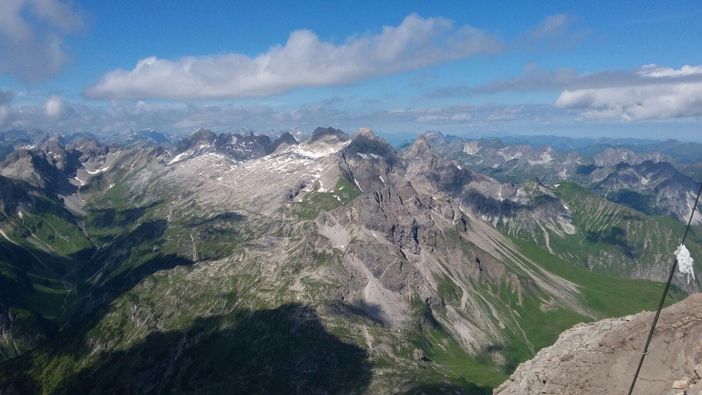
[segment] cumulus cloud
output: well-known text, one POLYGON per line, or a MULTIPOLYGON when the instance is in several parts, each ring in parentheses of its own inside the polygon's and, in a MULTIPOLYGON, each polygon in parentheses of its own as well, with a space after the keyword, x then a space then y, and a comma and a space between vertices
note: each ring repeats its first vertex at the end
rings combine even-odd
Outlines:
POLYGON ((46 115, 50 118, 60 118, 65 116, 72 112, 72 109, 66 105, 65 101, 60 97, 55 95, 51 95, 45 102, 45 109, 46 115))
POLYGON ((676 69, 651 64, 632 70, 614 70, 590 73, 579 73, 576 69, 564 68, 553 70, 544 70, 533 64, 528 64, 522 75, 514 78, 493 81, 479 85, 462 85, 434 88, 423 95, 428 98, 482 95, 510 92, 552 91, 560 93, 555 103, 556 107, 573 111, 583 119, 638 120, 693 117, 702 115, 702 65, 686 65, 676 69))
POLYGON ((189 57, 173 60, 150 57, 140 60, 132 70, 119 69, 108 73, 86 91, 87 96, 98 98, 157 98, 182 99, 227 98, 274 95, 299 87, 306 87, 348 84, 370 77, 415 69, 431 65, 499 50, 502 45, 488 33, 469 26, 456 26, 449 20, 442 18, 426 18, 413 14, 408 16, 397 26, 386 26, 377 34, 350 37, 340 44, 323 41, 311 30, 294 30, 284 45, 273 46, 270 50, 255 57, 234 53, 212 56, 189 57))
POLYGON ((587 119, 619 119, 628 121, 637 120, 694 117, 702 115, 702 66, 684 66, 679 69, 647 65, 628 75, 624 81, 614 81, 609 86, 589 87, 563 90, 555 103, 557 107, 574 110, 587 119))
POLYGON ((702 115, 702 83, 679 83, 658 85, 626 87, 568 90, 562 92, 556 102, 557 107, 579 110, 584 118, 591 119, 611 119, 634 120, 689 117, 702 115))
POLYGON ((82 24, 81 16, 68 4, 59 0, 3 0, 0 15, 0 74, 6 74, 25 82, 34 82, 56 74, 65 62, 67 57, 64 46, 64 40, 66 36, 80 28, 82 24))
POLYGON ((702 66, 684 66, 679 69, 666 68, 655 65, 647 65, 635 70, 612 70, 590 73, 581 73, 572 68, 561 68, 553 70, 544 70, 534 63, 530 63, 525 66, 523 74, 513 78, 495 80, 484 84, 474 85, 459 84, 452 86, 434 88, 424 95, 431 98, 440 97, 452 97, 490 94, 506 92, 545 91, 556 91, 595 88, 606 88, 661 84, 702 82, 702 66))

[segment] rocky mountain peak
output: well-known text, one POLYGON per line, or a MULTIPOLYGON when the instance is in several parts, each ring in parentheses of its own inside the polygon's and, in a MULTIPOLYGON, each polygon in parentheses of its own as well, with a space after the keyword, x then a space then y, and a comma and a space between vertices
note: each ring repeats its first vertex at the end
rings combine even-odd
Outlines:
POLYGON ((284 132, 286 133, 281 134, 278 138, 274 140, 273 144, 273 148, 274 150, 278 148, 280 146, 284 144, 289 145, 287 146, 297 145, 298 143, 297 139, 289 132, 284 132))
POLYGON ((364 130, 360 130, 353 138, 347 147, 344 148, 344 153, 348 155, 358 155, 365 159, 373 158, 374 159, 384 159, 391 165, 395 163, 397 159, 395 151, 386 141, 374 135, 370 129, 366 129, 364 130))
POLYGON ((356 136, 362 135, 367 137, 372 138, 376 136, 371 128, 363 127, 364 128, 359 128, 356 133, 356 136))
POLYGON ((418 137, 421 138, 429 140, 443 140, 447 138, 447 136, 439 131, 427 131, 425 132, 418 137))
POLYGON ((58 138, 52 138, 43 142, 38 148, 42 151, 48 153, 50 152, 55 155, 66 155, 66 150, 65 148, 58 138))
POLYGON ((350 138, 348 134, 339 129, 335 129, 332 127, 322 128, 324 127, 319 127, 314 130, 312 136, 308 139, 307 143, 314 143, 320 141, 328 143, 335 143, 348 141, 350 138))
POLYGON ((403 159, 407 162, 408 168, 408 172, 412 174, 419 174, 433 168, 435 164, 441 161, 440 156, 435 152, 426 135, 426 134, 417 137, 413 144, 402 153, 403 159))
POLYGON ((211 144, 217 139, 217 135, 209 129, 200 128, 195 132, 191 135, 184 138, 178 142, 177 146, 179 151, 184 151, 191 148, 196 148, 201 145, 207 144, 211 144))
POLYGON ((243 133, 243 135, 235 133, 233 134, 224 133, 219 135, 214 143, 217 151, 225 154, 235 160, 240 161, 256 158, 269 154, 274 148, 271 139, 265 135, 256 135, 251 131, 243 133))

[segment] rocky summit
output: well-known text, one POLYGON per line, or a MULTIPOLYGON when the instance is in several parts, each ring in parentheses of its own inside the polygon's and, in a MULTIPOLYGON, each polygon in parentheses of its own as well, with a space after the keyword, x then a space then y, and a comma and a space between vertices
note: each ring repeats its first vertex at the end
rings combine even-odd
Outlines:
MULTIPOLYGON (((607 319, 593 323, 577 325, 561 334, 555 344, 538 352, 534 358, 520 365, 505 383, 495 389, 494 394, 623 394, 628 392, 655 314, 648 312, 614 319, 607 319)), ((636 393, 657 394, 702 394, 702 294, 697 293, 662 311, 653 340, 636 384, 636 393)))
MULTIPOLYGON (((588 157, 556 147, 468 140, 427 132, 400 149, 366 128, 349 134, 331 127, 316 129, 310 136, 218 132, 202 129, 176 140, 152 130, 131 133, 121 141, 105 141, 90 135, 66 136, 18 131, 3 139, 7 153, 0 164, 0 393, 414 393, 529 393, 538 390, 573 393, 590 388, 612 391, 620 382, 598 374, 623 375, 640 344, 638 337, 651 315, 629 316, 656 308, 674 251, 680 243, 692 182, 685 167, 653 153, 643 153, 637 163, 628 163, 633 154, 593 145, 588 157)), ((700 279, 677 273, 668 302, 685 301, 666 310, 655 346, 667 352, 651 357, 643 378, 667 391, 674 384, 696 389, 694 341, 698 328, 694 311, 700 279), (658 360, 666 360, 668 370, 653 369, 658 360)), ((702 251, 702 230, 695 224, 685 244, 696 259, 702 251)))

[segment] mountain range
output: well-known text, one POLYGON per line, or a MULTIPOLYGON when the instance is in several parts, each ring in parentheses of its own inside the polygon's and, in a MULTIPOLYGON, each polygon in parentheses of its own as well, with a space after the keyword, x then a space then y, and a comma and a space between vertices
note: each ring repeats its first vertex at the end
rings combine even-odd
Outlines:
MULTIPOLYGON (((91 135, 60 136, 39 132, 11 131, 1 136, 0 176, 0 393, 336 393, 443 392, 490 393, 513 373, 517 366, 556 341, 560 333, 578 323, 631 314, 656 307, 671 260, 691 211, 697 187, 692 169, 702 158, 678 154, 680 145, 651 152, 638 144, 622 147, 601 144, 568 146, 452 137, 433 132, 419 136, 410 146, 395 148, 366 128, 352 135, 330 127, 317 129, 305 140, 286 132, 272 138, 250 132, 218 134, 203 128, 177 141, 152 130, 132 133, 120 142, 105 142, 91 135)), ((669 302, 700 290, 700 282, 677 274, 669 302)), ((702 252, 702 216, 696 214, 686 245, 695 257, 702 252)))

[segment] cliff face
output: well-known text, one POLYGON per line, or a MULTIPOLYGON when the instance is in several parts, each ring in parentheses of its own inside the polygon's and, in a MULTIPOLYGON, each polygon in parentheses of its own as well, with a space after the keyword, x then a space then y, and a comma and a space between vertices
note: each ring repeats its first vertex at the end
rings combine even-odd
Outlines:
MULTIPOLYGON (((589 324, 580 324, 564 332, 553 346, 543 349, 531 360, 521 364, 508 380, 495 390, 493 394, 600 394, 604 393, 621 394, 627 393, 651 324, 654 312, 644 312, 636 315, 614 319, 608 319, 589 324)), ((702 394, 702 294, 698 293, 663 310, 653 339, 635 389, 634 394, 702 394)))

